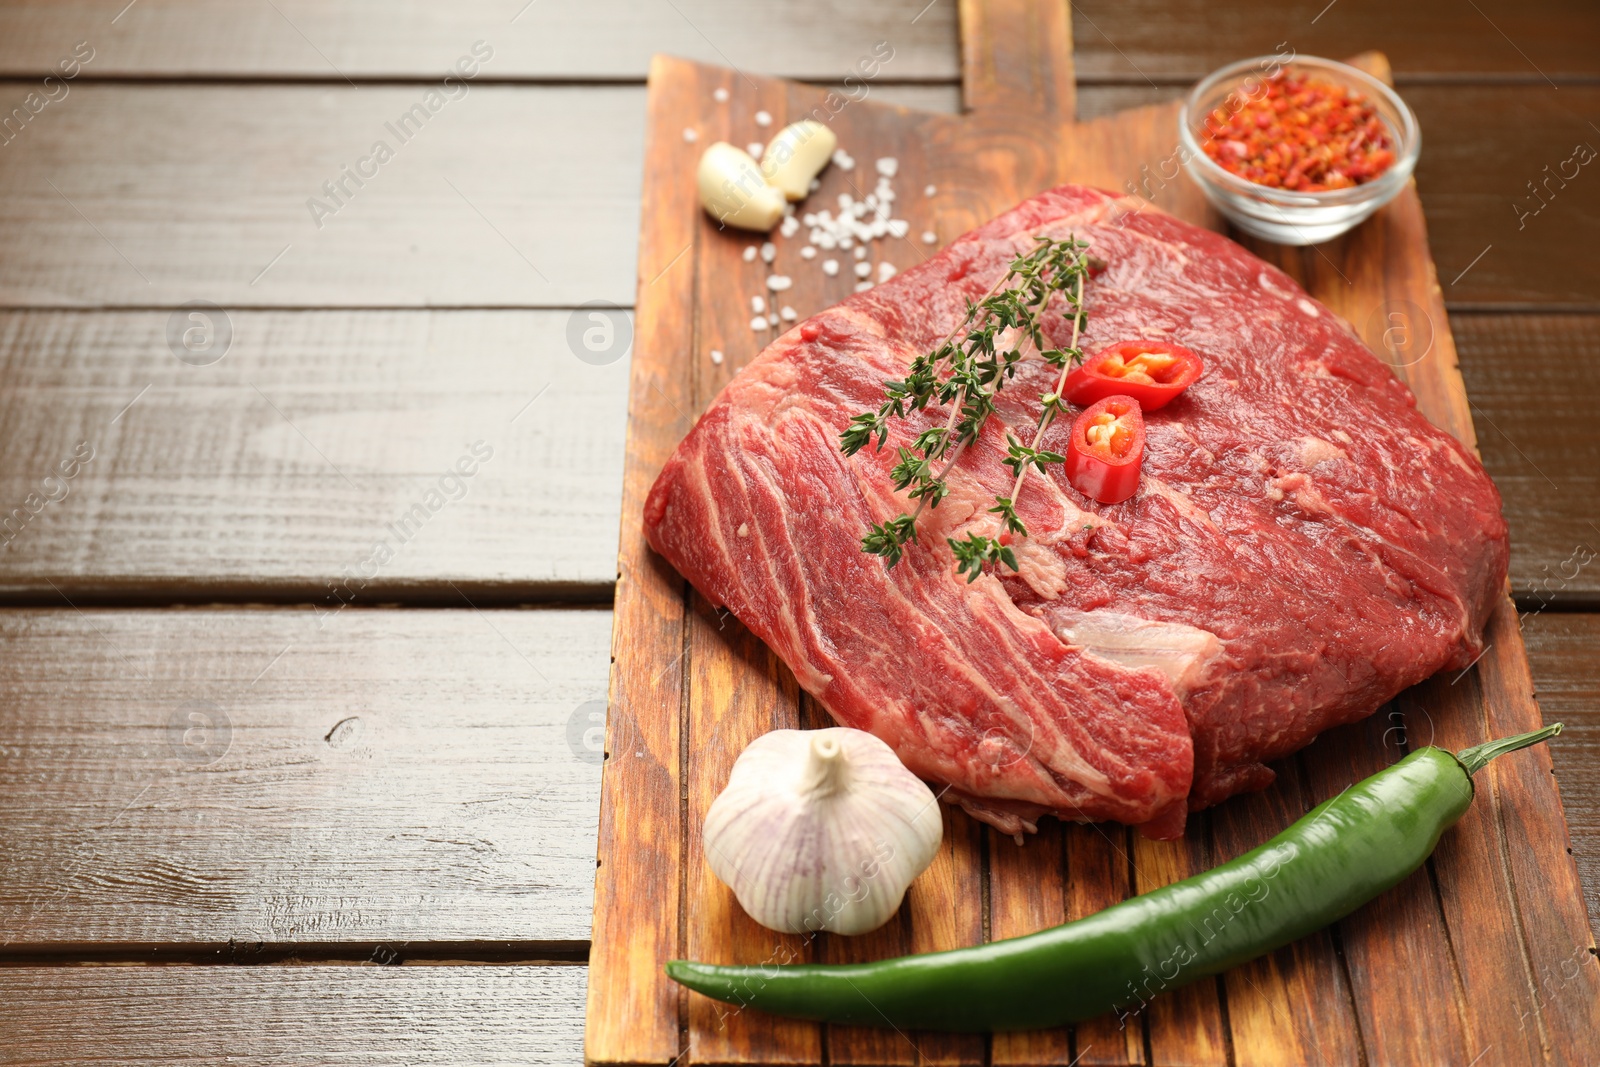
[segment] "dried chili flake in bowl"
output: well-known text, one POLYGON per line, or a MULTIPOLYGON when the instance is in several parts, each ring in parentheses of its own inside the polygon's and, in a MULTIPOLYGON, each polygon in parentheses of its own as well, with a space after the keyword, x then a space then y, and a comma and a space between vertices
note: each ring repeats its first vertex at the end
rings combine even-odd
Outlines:
POLYGON ((1373 180, 1395 162, 1392 139, 1376 107, 1356 90, 1304 73, 1283 70, 1253 85, 1253 95, 1238 90, 1206 116, 1203 149, 1208 157, 1229 172, 1261 185, 1311 193, 1348 188, 1373 180))
POLYGON ((1260 56, 1225 66, 1201 81, 1187 97, 1178 116, 1179 149, 1174 156, 1215 207, 1237 227, 1252 236, 1287 244, 1308 245, 1334 238, 1365 220, 1408 185, 1420 151, 1420 133, 1414 114, 1388 84, 1353 66, 1317 57, 1260 56))

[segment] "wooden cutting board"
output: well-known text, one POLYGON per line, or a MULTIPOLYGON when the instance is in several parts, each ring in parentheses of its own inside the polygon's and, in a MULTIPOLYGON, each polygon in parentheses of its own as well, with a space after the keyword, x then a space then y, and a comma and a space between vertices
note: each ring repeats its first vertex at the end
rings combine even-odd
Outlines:
MULTIPOLYGON (((1547 749, 1512 755, 1479 776, 1479 799, 1421 872, 1335 927, 1226 974, 1157 999, 1126 1028, 1107 1017, 1064 1030, 988 1038, 818 1026, 730 1008, 678 989, 661 970, 675 956, 722 962, 853 961, 954 947, 1033 932, 1186 876, 1251 848, 1345 785, 1430 742, 1453 750, 1539 724, 1515 609, 1508 598, 1490 623, 1486 653, 1465 673, 1433 678, 1362 723, 1331 732, 1279 766, 1276 785, 1193 818, 1183 841, 1149 842, 1117 825, 1067 826, 1051 820, 1022 846, 948 809, 943 849, 888 927, 861 938, 778 936, 752 923, 707 868, 700 841, 702 818, 744 745, 767 730, 828 722, 779 660, 732 617, 714 609, 644 544, 642 503, 662 463, 721 387, 778 332, 752 330, 752 300, 772 272, 794 279, 777 300, 805 317, 848 296, 855 282, 847 252, 835 277, 798 255, 805 238, 779 239, 774 265, 742 255, 762 238, 717 229, 698 208, 693 176, 700 151, 716 139, 744 145, 821 106, 857 167, 831 166, 802 210, 832 209, 841 191, 861 199, 877 182, 876 159, 897 159, 895 215, 911 223, 906 239, 875 241, 868 262, 910 267, 965 231, 1038 191, 1068 180, 1146 194, 1167 211, 1206 226, 1220 223, 1175 163, 1177 101, 1076 124, 1068 8, 1029 0, 963 0, 961 19, 966 114, 949 117, 876 104, 861 71, 839 92, 663 57, 651 66, 636 328, 589 986, 586 1056, 594 1064, 1502 1064, 1594 1062, 1600 1055, 1600 979, 1547 749)), ((1428 416, 1470 445, 1476 439, 1414 187, 1353 233, 1311 250, 1246 243, 1351 322, 1413 389, 1428 416)), ((1387 60, 1369 53, 1358 62, 1387 78, 1387 60)))

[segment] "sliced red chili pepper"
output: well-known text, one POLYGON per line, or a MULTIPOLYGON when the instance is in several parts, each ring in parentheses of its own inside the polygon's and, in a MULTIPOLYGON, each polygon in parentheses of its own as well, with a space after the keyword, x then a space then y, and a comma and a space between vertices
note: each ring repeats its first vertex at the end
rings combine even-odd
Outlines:
POLYGON ((1065 462, 1068 479, 1077 490, 1102 504, 1113 504, 1128 499, 1137 490, 1145 442, 1145 428, 1139 404, 1131 396, 1117 395, 1099 400, 1078 416, 1073 425, 1065 462))
POLYGON ((1198 354, 1183 346, 1154 341, 1130 340, 1115 343, 1103 349, 1068 374, 1063 391, 1065 398, 1074 404, 1087 405, 1113 395, 1132 396, 1144 411, 1152 411, 1164 406, 1196 380, 1205 368, 1198 354))

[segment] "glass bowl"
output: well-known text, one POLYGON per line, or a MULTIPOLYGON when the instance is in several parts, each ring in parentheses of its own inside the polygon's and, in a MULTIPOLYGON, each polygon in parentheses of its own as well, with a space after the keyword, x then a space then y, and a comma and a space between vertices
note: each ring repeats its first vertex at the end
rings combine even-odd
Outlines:
POLYGON ((1413 112, 1389 86, 1352 66, 1323 58, 1303 56, 1284 62, 1281 56, 1263 56, 1240 61, 1221 68, 1199 83, 1185 100, 1179 114, 1179 136, 1187 172, 1198 183, 1211 203, 1241 231, 1281 244, 1306 245, 1330 240, 1353 228, 1397 195, 1410 179, 1420 151, 1420 132, 1413 112), (1338 84, 1361 94, 1370 102, 1389 131, 1396 157, 1392 165, 1374 180, 1349 188, 1317 192, 1292 191, 1260 185, 1231 173, 1210 159, 1202 150, 1205 118, 1235 90, 1249 92, 1279 67, 1338 84))

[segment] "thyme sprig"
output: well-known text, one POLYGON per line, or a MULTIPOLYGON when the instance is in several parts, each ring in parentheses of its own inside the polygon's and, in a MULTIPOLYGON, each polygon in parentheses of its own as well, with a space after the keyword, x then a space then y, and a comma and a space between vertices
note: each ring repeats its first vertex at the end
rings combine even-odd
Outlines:
POLYGON ((995 539, 972 533, 960 540, 947 538, 961 572, 972 582, 989 566, 1004 564, 1015 571, 1018 563, 1005 535, 1028 536, 1015 507, 1028 471, 1064 461, 1063 455, 1039 448, 1043 435, 1062 409, 1061 392, 1070 369, 1083 361, 1077 344, 1086 320, 1083 304, 1085 279, 1096 262, 1087 253, 1088 243, 1036 236, 1036 248, 1012 261, 1007 272, 976 302, 968 302, 965 317, 932 351, 914 360, 903 379, 885 381, 885 400, 877 410, 856 414, 841 435, 841 451, 851 456, 871 442, 880 451, 889 439, 888 421, 934 405, 950 407, 945 424, 921 431, 908 447, 896 447, 897 462, 890 471, 894 487, 917 503, 913 510, 872 526, 862 540, 863 550, 882 557, 891 569, 901 560, 905 545, 916 540, 917 521, 926 509, 937 507, 949 492, 947 475, 994 411, 994 397, 1014 375, 1030 347, 1059 372, 1054 389, 1041 395, 1043 406, 1031 443, 1025 445, 1007 433, 1008 455, 1002 462, 1016 474, 1010 496, 997 497, 989 512, 998 515, 1005 533, 995 539), (1063 293, 1072 322, 1071 344, 1064 348, 1050 348, 1044 329, 1044 317, 1052 295, 1063 293))

